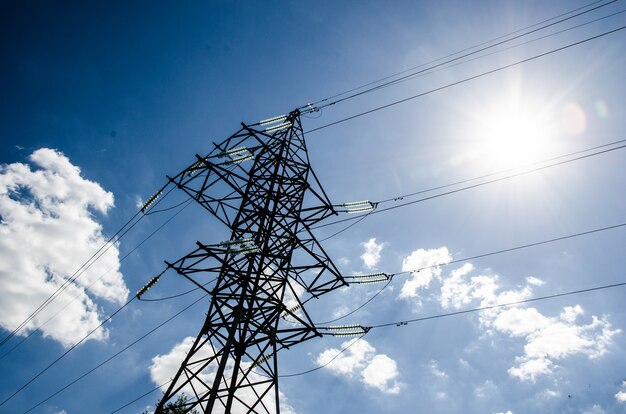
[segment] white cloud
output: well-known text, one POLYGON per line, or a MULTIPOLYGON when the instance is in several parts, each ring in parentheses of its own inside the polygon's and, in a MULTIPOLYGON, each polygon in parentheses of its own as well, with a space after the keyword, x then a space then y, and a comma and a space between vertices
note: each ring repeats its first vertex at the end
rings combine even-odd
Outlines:
POLYGON ((523 381, 529 381, 534 382, 538 376, 543 375, 551 374, 553 365, 552 361, 546 358, 537 358, 525 360, 520 357, 521 362, 519 366, 510 368, 508 372, 511 376, 516 377, 523 381))
POLYGON ((435 377, 442 378, 447 378, 447 374, 444 371, 440 370, 438 364, 436 360, 431 360, 429 363, 429 367, 430 371, 435 377))
POLYGON ((385 244, 386 243, 376 243, 376 238, 371 238, 366 242, 361 244, 364 248, 364 253, 360 257, 363 261, 365 265, 368 269, 372 269, 376 267, 380 260, 381 256, 381 252, 385 244))
MULTIPOLYGON (((155 356, 149 368, 151 380, 157 385, 163 384, 174 377, 187 353, 191 348, 195 339, 194 337, 186 337, 166 354, 155 356)), ((201 393, 207 390, 203 383, 212 384, 216 374, 217 360, 198 375, 180 391, 188 396, 194 396, 196 392, 201 393)), ((267 388, 257 389, 253 387, 240 387, 236 392, 231 413, 236 414, 245 413, 249 411, 245 404, 249 405, 257 400, 257 393, 264 392, 267 388)), ((209 342, 193 355, 193 361, 201 361, 214 355, 209 342)), ((284 394, 279 391, 279 403, 281 412, 288 414, 295 414, 294 408, 290 406, 288 401, 284 394)), ((268 407, 275 406, 274 392, 270 390, 261 401, 268 407)), ((224 373, 224 379, 232 377, 234 366, 234 361, 228 359, 224 373)), ((266 380, 267 378, 253 372, 247 376, 251 382, 266 380)), ((241 362, 240 369, 244 371, 250 368, 250 362, 241 362)), ((223 413, 223 407, 216 407, 212 412, 223 413)), ((166 384, 163 388, 164 392, 170 384, 166 384)))
POLYGON ((496 412, 493 414, 512 414, 514 413, 510 410, 509 410, 505 412, 496 412))
POLYGON ((433 278, 439 278, 441 274, 441 269, 439 266, 450 262, 452 258, 446 247, 441 247, 443 248, 426 250, 422 249, 418 249, 414 251, 407 257, 403 259, 402 268, 402 272, 411 271, 412 273, 411 278, 404 282, 403 286, 399 295, 400 298, 410 298, 417 297, 417 290, 428 287, 433 278))
POLYGON ((474 266, 470 263, 466 263, 460 268, 456 269, 451 272, 450 276, 445 279, 442 285, 441 290, 440 302, 442 307, 447 308, 451 306, 457 309, 470 303, 472 299, 470 292, 471 286, 464 282, 464 276, 473 270, 474 266))
POLYGON ((526 282, 530 285, 537 286, 543 286, 545 283, 546 282, 538 278, 531 276, 530 276, 526 278, 526 282))
MULTIPOLYGON (((30 160, 37 168, 33 170, 26 164, 16 163, 0 166, 0 291, 3 295, 0 305, 0 325, 11 332, 80 268, 83 262, 94 254, 106 240, 102 232, 102 227, 91 214, 92 210, 104 214, 113 206, 113 194, 102 189, 99 184, 82 178, 80 169, 72 164, 67 157, 51 149, 39 149, 30 156, 30 160)), ((44 336, 53 338, 68 347, 100 324, 101 316, 92 298, 101 298, 111 302, 124 303, 129 293, 119 271, 119 253, 117 245, 113 245, 105 255, 66 288, 60 296, 17 333, 24 335, 41 325, 58 312, 57 316, 41 328, 44 336)), ((89 339, 103 339, 107 337, 107 330, 98 330, 89 339)))
POLYGON ((398 394, 401 388, 401 384, 398 380, 399 373, 396 362, 391 358, 384 354, 376 354, 376 349, 364 340, 362 339, 357 341, 351 346, 352 341, 346 341, 341 344, 341 349, 348 348, 344 352, 340 354, 341 350, 334 348, 327 349, 318 355, 316 359, 316 363, 321 366, 327 364, 325 368, 334 374, 340 376, 344 376, 348 378, 353 378, 358 375, 361 381, 365 386, 375 388, 384 393, 391 394, 398 394))
POLYGON ((615 394, 615 398, 618 402, 622 403, 626 403, 626 392, 624 391, 619 391, 619 392, 615 394))
POLYGON ((370 345, 366 340, 361 339, 357 341, 351 346, 350 345, 351 341, 342 342, 340 349, 332 348, 327 349, 321 353, 316 359, 318 365, 330 364, 324 367, 335 374, 351 377, 357 371, 361 371, 367 366, 367 362, 372 359, 375 353, 375 348, 370 345), (350 346, 347 350, 340 354, 342 348, 350 346))
POLYGON ((373 357, 361 374, 363 382, 366 386, 376 388, 385 393, 392 394, 398 394, 400 391, 400 387, 397 381, 394 380, 398 377, 397 363, 394 360, 383 354, 378 354, 373 357))
MULTIPOLYGON (((479 320, 482 327, 494 333, 499 333, 524 340, 523 354, 516 358, 516 365, 507 370, 510 375, 524 381, 534 381, 540 376, 553 374, 557 361, 576 355, 582 355, 592 359, 602 356, 613 342, 613 337, 621 330, 612 328, 607 316, 591 316, 591 322, 587 324, 578 322, 584 312, 581 306, 564 306, 558 316, 546 316, 534 308, 509 307, 490 309, 480 313, 479 320)), ((442 279, 440 302, 442 307, 459 309, 472 303, 479 307, 518 302, 530 298, 532 294, 532 286, 540 286, 544 283, 540 279, 532 277, 527 278, 528 285, 512 290, 502 290, 498 275, 483 275, 468 277, 474 267, 469 264, 465 264, 442 279)))

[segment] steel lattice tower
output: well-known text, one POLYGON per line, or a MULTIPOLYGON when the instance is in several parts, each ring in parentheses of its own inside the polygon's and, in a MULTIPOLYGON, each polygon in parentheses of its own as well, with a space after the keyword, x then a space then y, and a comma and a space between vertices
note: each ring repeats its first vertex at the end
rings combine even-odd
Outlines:
POLYGON ((185 411, 196 409, 206 413, 239 412, 262 413, 279 413, 279 404, 277 351, 321 335, 316 329, 300 297, 316 297, 347 284, 310 230, 311 226, 336 212, 311 169, 300 119, 300 112, 296 110, 288 115, 274 118, 249 126, 243 124, 240 130, 220 144, 206 157, 197 156, 196 162, 170 180, 226 225, 232 234, 229 241, 211 245, 198 244, 197 249, 168 266, 212 295, 206 321, 156 409, 156 413, 163 413, 164 406, 182 393, 186 393, 185 411), (217 280, 211 289, 202 285, 217 275, 217 280))

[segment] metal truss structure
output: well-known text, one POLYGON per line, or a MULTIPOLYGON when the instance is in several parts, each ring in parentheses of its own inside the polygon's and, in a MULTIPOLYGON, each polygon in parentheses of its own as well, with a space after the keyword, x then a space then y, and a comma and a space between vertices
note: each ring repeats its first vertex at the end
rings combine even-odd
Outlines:
POLYGON ((304 296, 317 297, 347 284, 310 230, 311 226, 336 213, 310 166, 299 113, 297 109, 288 115, 277 117, 249 126, 243 124, 240 130, 219 144, 205 157, 198 156, 194 163, 170 180, 229 228, 231 233, 230 241, 208 245, 199 243, 195 250, 168 266, 209 293, 211 300, 205 323, 157 407, 156 414, 164 413, 164 407, 183 392, 187 397, 182 408, 187 412, 195 410, 207 413, 279 413, 278 368, 276 354, 280 350, 321 335, 304 307, 304 296), (209 287, 203 283, 217 276, 215 284, 209 287))

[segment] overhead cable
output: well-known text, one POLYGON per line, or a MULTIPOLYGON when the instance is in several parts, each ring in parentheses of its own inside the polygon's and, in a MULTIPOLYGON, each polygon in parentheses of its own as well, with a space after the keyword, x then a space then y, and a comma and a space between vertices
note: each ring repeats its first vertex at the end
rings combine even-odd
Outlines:
POLYGON ((385 290, 390 284, 395 276, 411 273, 416 273, 433 268, 445 266, 496 255, 538 246, 564 240, 600 232, 615 229, 626 226, 626 222, 621 224, 595 229, 573 234, 541 241, 490 252, 463 258, 447 262, 439 263, 419 268, 394 273, 386 274, 387 278, 387 283, 371 297, 361 305, 349 312, 341 316, 334 319, 322 322, 319 322, 315 325, 322 325, 335 322, 345 318, 355 313, 369 304, 385 290))
POLYGON ((462 55, 445 61, 413 73, 403 76, 399 78, 348 96, 319 106, 319 108, 324 108, 371 92, 400 82, 425 72, 465 58, 500 45, 507 43, 514 40, 528 35, 577 17, 606 6, 617 1, 618 0, 611 0, 611 1, 573 15, 526 32, 513 37, 479 49, 462 55))
POLYGON ((28 413, 45 403, 54 397, 92 373, 120 355, 171 321, 176 318, 196 304, 208 296, 206 293, 179 311, 175 314, 148 331, 126 346, 111 356, 84 373, 41 401, 24 412, 24 414, 28 413))
MULTIPOLYGON (((299 109, 303 110, 355 91, 384 81, 431 64, 450 58, 454 56, 505 38, 551 21, 560 18, 603 2, 605 0, 598 0, 558 15, 514 31, 504 35, 499 36, 490 40, 471 46, 461 50, 433 60, 381 78, 350 89, 302 106, 299 109)), ((602 7, 611 3, 611 2, 598 6, 598 7, 602 7)), ((595 10, 597 7, 589 10, 590 11, 595 10)))
MULTIPOLYGON (((490 56, 501 53, 542 40, 576 29, 625 13, 626 9, 625 9, 582 23, 542 36, 522 42, 487 53, 467 59, 443 66, 439 66, 435 68, 429 68, 415 73, 397 80, 386 85, 384 87, 393 86, 421 77, 462 65, 490 56)), ((380 88, 373 88, 372 91, 384 88, 381 86, 380 88)), ((317 108, 320 114, 323 109, 317 108)), ((318 118, 322 115, 315 117, 318 118)))
MULTIPOLYGON (((81 296, 75 296, 55 313, 24 337, 6 352, 0 356, 0 360, 2 360, 38 332, 52 320, 56 317, 81 296)), ((175 213, 162 223, 139 243, 118 260, 121 263, 137 250, 177 216, 190 204, 192 200, 187 200, 186 204, 175 213)), ((84 288, 87 289, 103 278, 113 268, 110 268, 84 288)), ((140 298, 138 299, 146 302, 146 299, 140 298)), ((168 208, 161 211, 169 210, 171 208, 168 208)))
POLYGON ((402 320, 369 326, 370 329, 375 329, 393 326, 404 326, 413 323, 459 315, 512 306, 534 302, 548 300, 568 296, 580 294, 626 286, 626 281, 617 283, 593 287, 560 293, 537 297, 521 300, 469 309, 417 318, 402 320))
POLYGON ((626 29, 626 26, 622 26, 615 29, 607 31, 591 37, 536 55, 487 71, 451 83, 414 95, 380 106, 371 109, 309 130, 308 134, 354 119, 397 105, 443 90, 480 78, 541 58, 585 43, 617 32, 626 29))
MULTIPOLYGON (((45 308, 59 296, 69 285, 73 283, 81 276, 114 245, 120 240, 141 221, 149 207, 147 203, 138 211, 112 236, 94 253, 68 278, 45 300, 23 321, 8 335, 0 341, 0 348, 4 345, 40 313, 45 308)), ((157 201, 155 196, 151 197, 153 198, 149 205, 155 206, 174 189, 169 190, 164 197, 157 201)), ((156 194, 161 194, 169 184, 169 182, 159 190, 156 194)))
POLYGON ((93 329, 79 340, 79 341, 75 343, 62 354, 33 377, 0 403, 0 407, 9 401, 20 392, 37 379, 47 371, 55 365, 72 351, 86 340, 94 333, 100 329, 103 325, 109 321, 116 315, 129 305, 136 297, 133 297, 102 321, 98 326, 93 329))
MULTIPOLYGON (((98 325, 71 346, 62 354, 43 369, 41 370, 12 394, 1 402, 0 403, 0 407, 12 399, 16 395, 24 389, 56 364, 66 356, 100 329, 116 315, 124 309, 138 297, 133 295, 129 300, 108 316, 98 325)), ((165 273, 169 269, 165 268, 158 276, 159 277, 165 273)))
MULTIPOLYGON (((368 216, 388 211, 426 201, 472 189, 532 173, 573 162, 621 149, 626 148, 626 144, 603 150, 554 163, 527 170, 471 185, 452 190, 426 197, 402 203, 386 208, 374 210, 367 213, 368 216)), ((360 219, 364 215, 358 215, 345 218, 312 227, 312 229, 317 229, 349 221, 360 219)), ((408 194, 404 196, 399 196, 392 199, 383 200, 382 202, 397 201, 402 201, 404 197, 407 197, 429 191, 434 190, 432 189, 422 191, 408 194)), ((436 189, 447 187, 458 184, 456 183, 434 188, 436 189)), ((461 181, 461 183, 477 179, 474 179, 461 181)), ((495 174, 487 174, 490 176, 495 174)))

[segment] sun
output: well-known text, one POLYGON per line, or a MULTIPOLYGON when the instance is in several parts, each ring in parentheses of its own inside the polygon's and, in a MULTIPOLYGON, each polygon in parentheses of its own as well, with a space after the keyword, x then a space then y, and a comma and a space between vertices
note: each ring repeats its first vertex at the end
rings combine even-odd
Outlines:
POLYGON ((469 129, 473 150, 486 164, 495 168, 512 168, 528 164, 542 159, 552 152, 555 141, 555 134, 553 118, 550 112, 536 102, 522 100, 517 97, 511 97, 492 101, 494 102, 484 106, 472 116, 472 121, 469 129))

